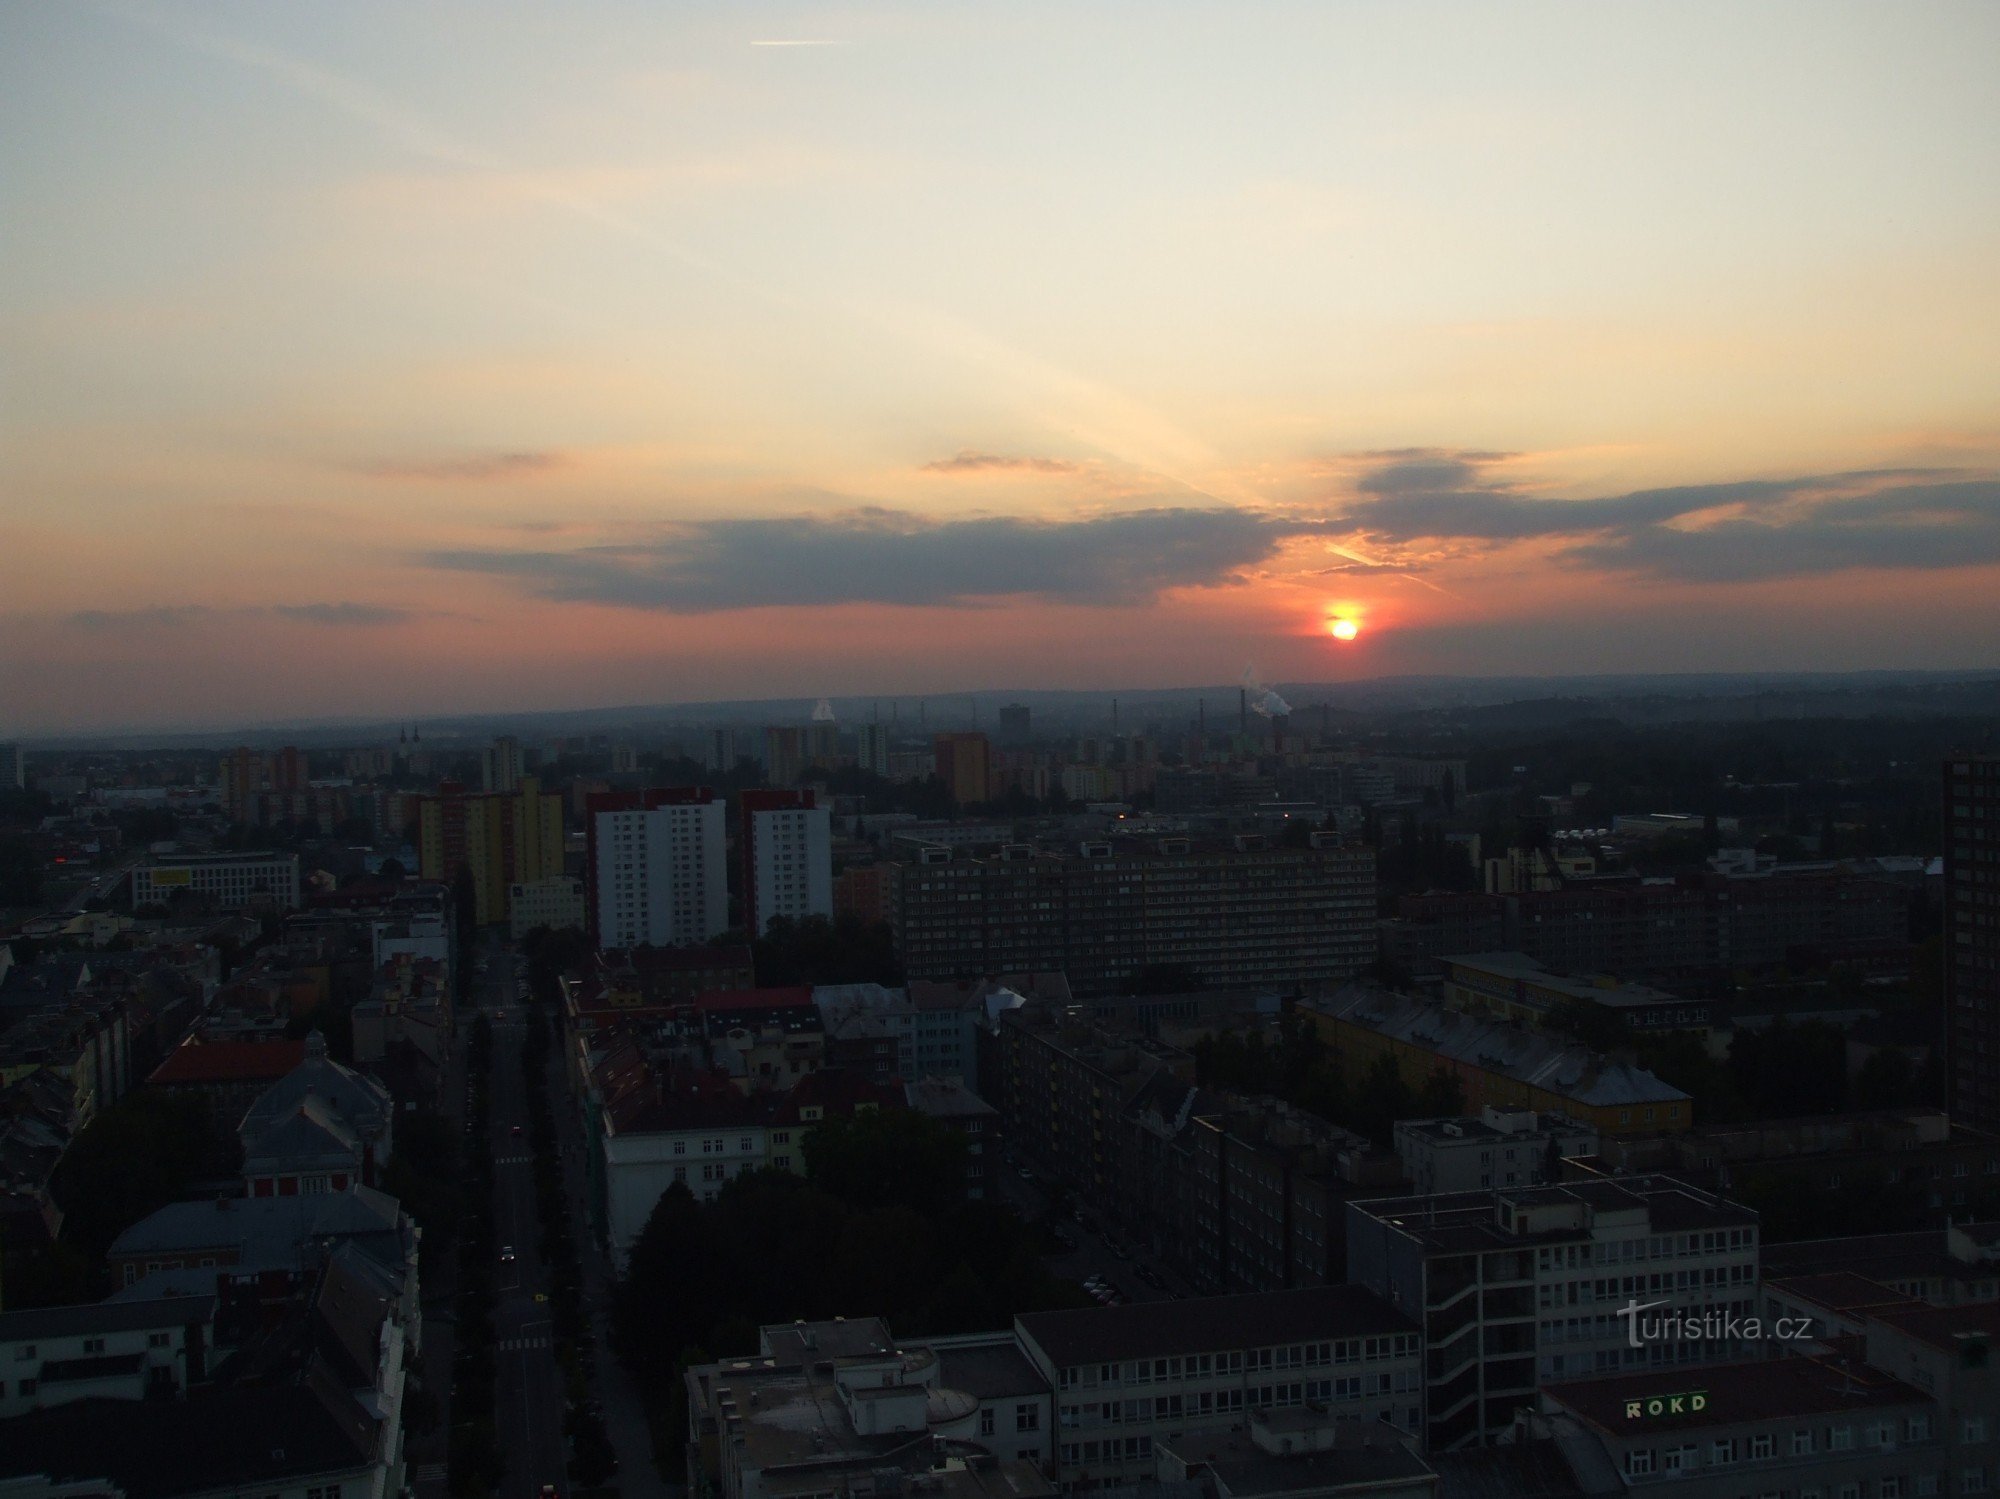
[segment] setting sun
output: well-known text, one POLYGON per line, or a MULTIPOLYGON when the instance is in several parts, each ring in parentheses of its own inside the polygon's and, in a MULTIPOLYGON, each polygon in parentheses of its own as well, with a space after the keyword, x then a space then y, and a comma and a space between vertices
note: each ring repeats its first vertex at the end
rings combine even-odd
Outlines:
POLYGON ((1329 622, 1328 630, 1336 638, 1343 641, 1350 641, 1356 638, 1359 632, 1359 625, 1355 620, 1348 618, 1340 618, 1329 622))

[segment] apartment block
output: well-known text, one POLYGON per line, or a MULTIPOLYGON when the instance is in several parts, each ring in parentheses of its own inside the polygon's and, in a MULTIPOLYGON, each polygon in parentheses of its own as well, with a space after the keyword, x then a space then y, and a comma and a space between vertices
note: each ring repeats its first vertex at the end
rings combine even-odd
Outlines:
POLYGON ((704 787, 594 793, 586 801, 586 885, 591 937, 600 949, 702 945, 729 927, 724 801, 704 787))
POLYGON ((830 811, 817 805, 814 791, 748 790, 741 794, 739 838, 746 929, 761 936, 773 919, 781 917, 796 921, 810 916, 831 917, 833 913, 830 811))
POLYGON ((1144 967, 1170 965, 1190 968, 1206 987, 1307 984, 1348 978, 1372 962, 1375 954, 1374 867, 1370 850, 1342 848, 1331 835, 1315 835, 1316 847, 1275 848, 1259 835, 1222 842, 1181 838, 1087 841, 1069 848, 1020 844, 986 857, 925 850, 899 870, 897 906, 897 944, 912 979, 948 979, 1027 969, 1064 971, 1078 996, 1114 993, 1144 967))
POLYGON ((521 776, 513 793, 474 794, 458 782, 442 782, 436 794, 422 798, 419 811, 421 871, 425 879, 451 886, 462 870, 469 873, 473 886, 476 924, 483 926, 508 919, 511 886, 559 876, 563 871, 564 844, 561 795, 543 791, 536 777, 521 776))
POLYGON ((2000 756, 1957 756, 1944 764, 1944 981, 1947 1021, 1948 1100, 1952 1116, 1961 1123, 2000 1133, 2000 756))
POLYGON ((1634 1346, 1629 1308, 1644 1305, 1651 1317, 1675 1313, 1693 1323, 1708 1314, 1750 1315, 1758 1309, 1758 1219, 1748 1210, 1662 1177, 1376 1200, 1348 1204, 1348 1277, 1424 1325, 1427 1445, 1436 1451, 1491 1442, 1508 1430, 1545 1381, 1616 1374, 1659 1364, 1714 1362, 1743 1354, 1735 1339, 1721 1332, 1634 1346))

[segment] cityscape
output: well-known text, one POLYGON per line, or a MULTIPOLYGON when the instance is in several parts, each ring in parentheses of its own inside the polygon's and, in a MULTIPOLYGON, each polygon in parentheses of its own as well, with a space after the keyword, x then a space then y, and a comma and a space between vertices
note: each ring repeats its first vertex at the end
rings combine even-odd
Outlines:
POLYGON ((1976 3, 1592 6, 1565 0, 921 6, 45 5, 0 2, 0 1499, 1422 1499, 1982 1499, 2000 1488, 2000 282, 2000 9, 1976 3))

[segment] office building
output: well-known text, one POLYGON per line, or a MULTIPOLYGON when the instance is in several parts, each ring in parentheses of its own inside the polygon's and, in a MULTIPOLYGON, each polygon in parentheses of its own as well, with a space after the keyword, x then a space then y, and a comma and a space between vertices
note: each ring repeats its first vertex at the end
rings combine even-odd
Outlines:
POLYGON ((704 787, 594 793, 586 801, 586 862, 587 904, 593 943, 600 948, 688 946, 704 943, 728 928, 725 802, 704 787))
POLYGON ((813 791, 747 790, 740 797, 739 849, 742 861, 742 887, 748 931, 761 936, 772 919, 780 916, 795 920, 811 916, 832 917, 833 907, 830 812, 817 804, 813 791))
POLYGON ((1014 1325, 1020 1350, 1055 1390, 1059 1439, 1058 1470, 1064 1491, 1125 1486, 1152 1479, 1156 1442, 1241 1427, 1253 1411, 1289 1411, 1382 1423, 1412 1434, 1421 1426, 1423 1355, 1419 1326, 1378 1297, 1354 1285, 1019 1314, 1014 1325))
POLYGON ((1717 1362, 1747 1354, 1720 1321, 1758 1310, 1758 1218, 1749 1210, 1663 1177, 1349 1202, 1346 1238, 1349 1281, 1369 1288, 1401 1312, 1424 1321, 1427 1349, 1426 1441, 1432 1451, 1487 1444, 1505 1433, 1544 1382, 1626 1372, 1659 1365, 1717 1362), (1643 1343, 1628 1328, 1632 1306, 1651 1307, 1651 1315, 1677 1314, 1701 1334, 1643 1343))
POLYGON ((1594 1155, 1599 1147, 1595 1130, 1564 1115, 1487 1107, 1476 1117, 1397 1120, 1394 1129, 1394 1147, 1405 1175, 1417 1195, 1428 1195, 1552 1183, 1564 1180, 1563 1160, 1594 1155))
POLYGON ((973 732, 938 733, 933 739, 934 772, 960 807, 987 802, 991 795, 991 755, 989 741, 983 733, 973 732))
POLYGON ((1258 835, 1228 841, 1181 838, 1094 840, 1067 846, 1010 844, 990 856, 968 856, 946 848, 920 849, 900 868, 895 906, 898 947, 911 979, 950 979, 1019 971, 1064 971, 1079 997, 1115 993, 1145 967, 1170 965, 1192 970, 1202 988, 1285 986, 1336 981, 1359 974, 1375 957, 1375 883, 1372 851, 1342 847, 1333 835, 1315 834, 1310 848, 1276 847, 1258 835))
POLYGON ((1049 1387, 1005 1331, 899 1343, 879 1317, 855 1317, 761 1328, 756 1355, 687 1369, 687 1493, 718 1499, 871 1499, 902 1493, 934 1499, 1049 1499, 1056 1491, 1043 1474, 1052 1464, 1055 1424, 1049 1387))
POLYGON ((1943 946, 1949 1109, 1955 1121, 1987 1131, 2000 1131, 2000 756, 1957 756, 1944 766, 1944 913, 1943 946))
POLYGON ((420 864, 423 878, 450 886, 462 870, 470 874, 477 926, 508 920, 511 887, 557 876, 563 872, 564 843, 561 795, 542 791, 537 777, 521 776, 513 793, 475 794, 458 782, 444 781, 435 794, 422 798, 419 811, 420 864))
POLYGON ((131 882, 133 907, 167 905, 178 896, 191 895, 221 908, 268 906, 294 910, 300 903, 299 859, 296 854, 258 853, 217 853, 153 859, 132 869, 131 882))

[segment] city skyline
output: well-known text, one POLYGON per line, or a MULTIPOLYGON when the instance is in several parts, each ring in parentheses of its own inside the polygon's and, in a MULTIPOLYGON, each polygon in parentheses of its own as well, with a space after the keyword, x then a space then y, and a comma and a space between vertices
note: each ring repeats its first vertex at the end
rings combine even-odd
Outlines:
POLYGON ((600 703, 1203 684, 1441 675, 2000 666, 2000 125, 1983 67, 2000 43, 1991 7, 1607 10, 1579 6, 1169 7, 1145 16, 1025 6, 983 16, 898 7, 464 14, 448 10, 49 9, 0 9, 0 189, 16 232, 0 250, 0 323, 11 351, 0 408, 0 733, 573 708, 600 703))

